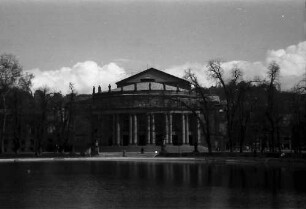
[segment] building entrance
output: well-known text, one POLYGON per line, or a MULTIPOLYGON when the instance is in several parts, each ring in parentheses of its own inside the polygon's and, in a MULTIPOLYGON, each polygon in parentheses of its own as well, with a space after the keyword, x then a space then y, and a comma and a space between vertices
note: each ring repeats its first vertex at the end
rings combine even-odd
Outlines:
POLYGON ((173 143, 173 145, 179 145, 179 139, 177 135, 173 135, 172 137, 173 143))
POLYGON ((145 146, 146 144, 146 139, 145 135, 139 135, 139 139, 138 144, 140 146, 145 146))
POLYGON ((123 146, 128 146, 129 144, 129 135, 123 135, 123 146))
POLYGON ((189 135, 189 145, 194 145, 193 136, 191 135, 189 135))

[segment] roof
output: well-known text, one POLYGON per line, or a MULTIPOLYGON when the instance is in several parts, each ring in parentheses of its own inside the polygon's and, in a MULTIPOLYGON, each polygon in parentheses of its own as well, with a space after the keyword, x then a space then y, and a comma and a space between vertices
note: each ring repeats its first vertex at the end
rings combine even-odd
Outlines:
MULTIPOLYGON (((124 86, 114 89, 112 89, 112 92, 125 91, 135 91, 135 86, 136 84, 137 91, 154 90, 165 90, 176 91, 177 89, 177 87, 172 86, 168 85, 164 85, 160 83, 152 82, 140 82, 142 83, 129 84, 131 85, 124 86)), ((185 89, 180 88, 177 90, 182 91, 188 91, 185 89)))
POLYGON ((190 85, 189 81, 186 80, 169 74, 154 68, 150 68, 146 70, 129 77, 120 81, 116 83, 117 87, 121 87, 131 85, 129 84, 148 82, 162 83, 166 84, 170 86, 178 86, 179 88, 186 89, 190 89, 190 85))

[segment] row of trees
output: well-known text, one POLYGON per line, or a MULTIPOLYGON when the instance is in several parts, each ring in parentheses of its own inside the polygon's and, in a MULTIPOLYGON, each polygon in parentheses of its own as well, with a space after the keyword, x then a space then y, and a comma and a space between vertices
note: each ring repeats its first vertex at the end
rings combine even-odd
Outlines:
MULTIPOLYGON (((222 63, 218 60, 211 60, 204 69, 218 84, 217 87, 203 88, 195 74, 190 69, 184 77, 189 80, 198 96, 197 104, 191 104, 181 100, 183 105, 191 110, 198 119, 204 135, 209 152, 212 152, 212 139, 215 134, 212 127, 216 104, 211 101, 211 95, 218 95, 224 102, 220 108, 225 112, 227 148, 231 151, 238 146, 241 153, 245 145, 257 145, 259 137, 261 141, 259 149, 263 151, 268 147, 272 152, 281 150, 281 137, 284 119, 289 119, 290 132, 292 147, 296 152, 300 152, 304 144, 306 112, 305 86, 301 85, 296 87, 292 92, 281 92, 278 81, 280 69, 276 63, 272 63, 268 66, 266 80, 257 79, 250 81, 242 80, 243 75, 241 69, 234 67, 230 79, 225 78, 222 63)), ((0 135, 0 153, 4 152, 4 143, 9 140, 13 141, 15 153, 21 148, 21 139, 30 134, 33 139, 35 153, 40 154, 48 136, 52 133, 56 141, 52 146, 56 144, 61 147, 67 147, 72 145, 73 120, 74 116, 73 107, 76 94, 73 85, 69 84, 70 94, 64 96, 59 92, 51 92, 49 88, 45 87, 32 92, 31 87, 33 75, 24 73, 18 61, 13 55, 3 54, 0 58, 0 120, 1 124, 0 135)), ((197 151, 197 143, 193 144, 197 151)))
POLYGON ((47 142, 47 137, 52 133, 59 148, 64 148, 68 146, 71 135, 73 119, 73 107, 75 96, 74 86, 71 83, 69 87, 71 91, 69 95, 64 96, 59 92, 53 92, 47 87, 43 87, 37 90, 33 93, 31 90, 32 80, 34 76, 32 74, 24 73, 22 68, 15 56, 8 54, 4 54, 0 56, 0 94, 1 98, 0 105, 0 118, 1 122, 0 139, 0 153, 4 153, 5 145, 9 141, 13 142, 13 148, 16 153, 20 150, 21 146, 22 140, 27 137, 32 139, 33 147, 33 151, 38 155, 42 152, 43 144, 47 142))
POLYGON ((216 109, 216 105, 211 100, 211 95, 218 95, 224 102, 222 108, 225 114, 227 147, 231 152, 238 147, 241 153, 246 144, 254 146, 254 150, 259 149, 263 152, 268 147, 270 152, 280 151, 282 147, 281 142, 281 135, 284 131, 284 121, 290 122, 286 126, 286 130, 290 129, 292 147, 296 152, 300 152, 302 147, 306 142, 301 139, 306 136, 304 128, 306 124, 306 111, 305 86, 299 85, 290 92, 281 92, 278 80, 280 73, 280 66, 274 62, 268 66, 266 80, 257 79, 249 81, 243 80, 242 70, 237 67, 233 67, 230 79, 225 79, 222 63, 218 60, 210 60, 205 69, 209 76, 218 83, 217 87, 203 88, 199 82, 195 74, 190 70, 186 72, 185 78, 191 82, 194 91, 198 94, 199 100, 196 109, 202 113, 202 117, 197 116, 201 125, 209 152, 212 152, 211 140, 213 132, 211 126, 212 120, 211 116, 216 109), (259 139, 260 137, 260 147, 256 147, 259 139))

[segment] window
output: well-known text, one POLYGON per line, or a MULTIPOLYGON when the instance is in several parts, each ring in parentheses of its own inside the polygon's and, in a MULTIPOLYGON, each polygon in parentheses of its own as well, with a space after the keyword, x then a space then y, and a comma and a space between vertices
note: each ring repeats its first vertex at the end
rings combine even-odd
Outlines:
POLYGON ((155 82, 155 79, 149 78, 145 78, 141 79, 141 82, 155 82))

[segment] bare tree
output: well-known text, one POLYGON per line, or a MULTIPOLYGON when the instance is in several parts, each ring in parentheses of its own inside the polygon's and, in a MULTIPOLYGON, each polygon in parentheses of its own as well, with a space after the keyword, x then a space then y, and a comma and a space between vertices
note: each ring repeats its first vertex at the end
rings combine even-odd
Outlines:
POLYGON ((24 91, 29 93, 32 94, 32 90, 31 89, 32 85, 32 81, 34 77, 34 75, 26 72, 26 73, 21 76, 18 81, 18 87, 24 91))
POLYGON ((252 85, 252 81, 248 82, 241 81, 237 86, 238 88, 237 109, 237 116, 236 116, 238 123, 237 122, 239 133, 239 137, 238 135, 239 141, 239 146, 240 152, 243 152, 243 147, 244 145, 247 132, 250 125, 251 115, 255 106, 257 105, 257 97, 253 95, 251 91, 252 85))
POLYGON ((18 84, 18 81, 21 76, 22 70, 22 68, 19 63, 15 56, 14 56, 10 54, 4 54, 0 56, 0 93, 2 101, 2 107, 3 105, 2 111, 1 111, 3 115, 2 122, 2 126, 0 142, 0 153, 4 153, 4 140, 6 133, 6 125, 8 113, 7 101, 6 100, 8 94, 11 89, 18 84))
POLYGON ((16 154, 18 153, 21 147, 21 143, 22 139, 25 139, 29 133, 28 129, 33 118, 32 116, 33 110, 33 98, 31 94, 28 90, 30 89, 27 85, 27 87, 23 86, 19 86, 19 88, 13 88, 10 92, 7 99, 8 105, 10 108, 10 119, 12 123, 11 124, 10 128, 12 129, 13 135, 13 145, 14 145, 13 149, 16 154))
MULTIPOLYGON (((181 96, 174 94, 170 96, 168 95, 164 95, 164 103, 172 108, 175 106, 180 108, 187 109, 191 112, 193 116, 200 124, 201 129, 205 135, 205 139, 207 146, 209 154, 212 152, 211 143, 211 131, 210 118, 212 113, 210 108, 213 108, 209 95, 205 93, 205 89, 201 86, 196 75, 192 73, 190 68, 185 74, 184 79, 188 80, 192 86, 192 88, 189 93, 189 95, 184 94, 184 96, 181 96)), ((194 153, 198 153, 198 141, 196 137, 193 137, 194 153)))
POLYGON ((46 139, 48 124, 48 116, 50 109, 50 105, 51 97, 52 93, 50 93, 50 89, 46 86, 35 91, 34 98, 35 102, 35 106, 37 118, 36 125, 36 130, 35 145, 34 152, 35 150, 35 155, 40 155, 42 151, 43 145, 46 139))
POLYGON ((292 99, 293 103, 292 114, 293 116, 291 122, 291 126, 292 128, 291 133, 292 143, 292 147, 295 153, 300 154, 302 150, 301 147, 306 144, 305 138, 306 134, 305 128, 306 122, 306 80, 305 78, 301 81, 294 87, 293 92, 293 97, 292 99))
MULTIPOLYGON (((195 74, 189 69, 185 74, 185 78, 190 81, 191 85, 193 86, 193 90, 196 94, 198 98, 196 103, 193 103, 189 104, 182 101, 181 101, 183 105, 187 107, 190 111, 191 110, 195 118, 199 121, 200 125, 201 128, 205 136, 205 139, 209 153, 212 153, 211 140, 211 115, 213 111, 214 107, 210 96, 200 84, 195 74), (201 114, 197 114, 199 110, 201 114), (202 113, 203 117, 200 117, 202 113)), ((197 140, 195 138, 194 141, 194 152, 198 152, 197 148, 198 144, 197 140)))
POLYGON ((271 151, 274 152, 275 150, 275 138, 277 135, 278 146, 280 149, 279 142, 279 129, 278 124, 281 120, 281 118, 279 114, 277 106, 276 99, 278 92, 277 88, 278 86, 278 81, 280 70, 280 68, 278 64, 274 62, 273 62, 269 65, 267 75, 269 79, 266 93, 267 91, 267 101, 266 116, 268 123, 270 127, 270 135, 271 151))
POLYGON ((55 128, 54 132, 55 132, 56 143, 53 148, 54 150, 55 147, 56 151, 61 151, 63 148, 66 130, 67 124, 67 118, 66 113, 64 110, 65 104, 65 100, 61 92, 54 92, 51 97, 50 100, 50 107, 53 120, 51 122, 55 128))
POLYGON ((66 120, 67 126, 66 124, 67 130, 67 134, 65 138, 64 146, 68 146, 69 142, 73 141, 72 140, 72 133, 74 125, 75 106, 75 101, 76 93, 75 89, 74 84, 70 82, 69 85, 70 93, 71 94, 67 95, 69 99, 68 98, 67 109, 66 109, 68 113, 66 120))
POLYGON ((229 142, 229 148, 231 153, 233 150, 233 138, 234 124, 235 116, 237 109, 238 105, 238 101, 240 97, 240 93, 237 88, 237 84, 239 80, 240 80, 242 76, 242 72, 241 71, 238 67, 234 67, 232 70, 232 76, 229 82, 225 82, 224 74, 224 70, 221 65, 221 61, 219 60, 210 60, 207 66, 209 75, 219 83, 223 89, 226 101, 226 110, 227 130, 227 134, 229 142))

